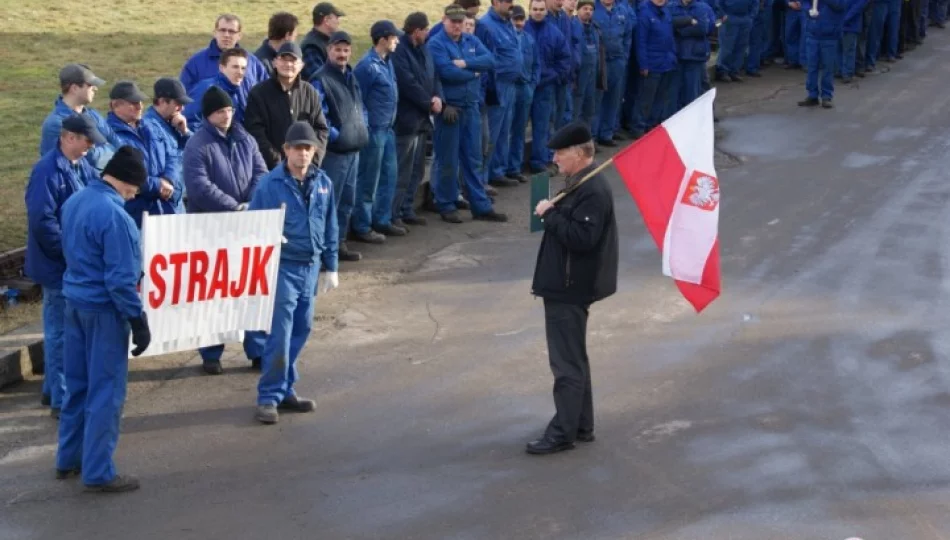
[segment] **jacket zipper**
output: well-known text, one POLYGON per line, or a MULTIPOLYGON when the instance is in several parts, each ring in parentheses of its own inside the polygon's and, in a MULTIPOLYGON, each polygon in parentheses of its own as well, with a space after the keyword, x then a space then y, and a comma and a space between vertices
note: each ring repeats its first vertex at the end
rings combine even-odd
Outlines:
POLYGON ((571 256, 569 251, 567 258, 566 267, 565 287, 570 287, 571 264, 571 256))

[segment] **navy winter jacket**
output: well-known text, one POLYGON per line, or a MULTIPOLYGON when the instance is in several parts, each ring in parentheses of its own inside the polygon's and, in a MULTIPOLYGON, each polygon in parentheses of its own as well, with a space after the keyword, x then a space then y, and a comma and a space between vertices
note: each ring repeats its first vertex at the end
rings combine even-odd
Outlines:
POLYGON ((392 62, 396 76, 399 98, 394 129, 396 135, 412 135, 432 130, 432 124, 430 118, 432 97, 442 98, 441 84, 435 73, 435 65, 425 45, 416 46, 407 39, 392 53, 392 62))
POLYGON ((68 200, 62 209, 63 249, 66 260, 66 271, 63 277, 63 293, 70 304, 80 309, 98 311, 116 311, 127 319, 139 317, 144 309, 137 288, 142 272, 142 261, 139 230, 124 208, 123 200, 112 186, 100 180, 95 180, 68 200))
POLYGON ((436 73, 440 80, 446 103, 453 106, 460 107, 479 104, 483 98, 482 83, 481 79, 495 67, 493 56, 476 36, 462 33, 458 42, 453 41, 443 30, 428 41, 427 46, 435 65, 436 73), (459 68, 452 61, 458 59, 465 60, 466 68, 459 68))
POLYGON ((88 184, 98 179, 98 175, 88 161, 80 158, 74 166, 57 146, 34 164, 25 193, 25 202, 28 226, 26 259, 24 271, 27 277, 46 288, 61 289, 63 273, 66 269, 66 261, 63 251, 62 207, 69 198, 88 184))
POLYGON ((212 124, 207 124, 187 142, 184 153, 184 176, 188 194, 188 211, 198 213, 234 211, 239 204, 249 202, 256 184, 263 175, 267 173, 267 168, 256 141, 239 124, 233 124, 225 137, 212 124))
POLYGON ((141 120, 135 129, 110 112, 107 121, 122 145, 133 146, 144 154, 147 173, 147 180, 135 197, 126 203, 126 208, 137 225, 141 226, 142 214, 147 211, 151 214, 169 214, 182 213, 184 209, 181 203, 183 192, 181 178, 181 170, 178 150, 168 138, 157 128, 152 123, 141 120), (167 179, 174 186, 174 193, 168 201, 160 198, 161 179, 167 179))
POLYGON ((839 40, 842 35, 842 23, 846 7, 846 0, 820 0, 818 7, 819 14, 817 18, 811 17, 809 13, 813 4, 812 0, 802 0, 802 11, 805 27, 805 35, 810 38, 820 40, 839 40))
MULTIPOLYGON (((215 76, 219 71, 219 63, 222 51, 218 46, 216 40, 212 39, 207 47, 200 50, 187 60, 182 69, 180 76, 180 80, 188 93, 201 81, 215 76)), ((269 75, 266 66, 253 54, 248 52, 246 76, 242 83, 245 96, 253 86, 268 79, 269 75)))
POLYGON ((686 4, 681 0, 675 0, 676 3, 672 5, 671 12, 673 18, 687 17, 696 20, 697 24, 676 28, 677 56, 680 61, 703 62, 709 59, 711 52, 708 36, 715 23, 715 13, 709 5, 699 0, 693 0, 686 4))
POLYGON ((399 97, 394 68, 390 56, 383 60, 374 49, 370 49, 355 67, 354 72, 358 82, 371 129, 389 129, 395 124, 397 105, 399 97))
POLYGON ((609 10, 598 0, 596 1, 594 13, 594 19, 601 31, 607 61, 620 58, 629 59, 634 31, 637 25, 636 14, 633 10, 616 3, 609 10))
POLYGON ((567 41, 549 14, 546 18, 539 22, 532 19, 527 20, 525 30, 534 37, 539 53, 540 76, 538 87, 542 87, 553 84, 563 84, 567 82, 571 73, 571 52, 567 41))
POLYGON ((282 162, 272 171, 263 177, 255 190, 249 206, 249 210, 277 209, 286 204, 283 232, 287 242, 282 245, 280 259, 284 261, 307 264, 320 261, 323 268, 333 272, 338 270, 339 229, 332 183, 326 173, 311 164, 302 186, 286 169, 286 162, 282 162))

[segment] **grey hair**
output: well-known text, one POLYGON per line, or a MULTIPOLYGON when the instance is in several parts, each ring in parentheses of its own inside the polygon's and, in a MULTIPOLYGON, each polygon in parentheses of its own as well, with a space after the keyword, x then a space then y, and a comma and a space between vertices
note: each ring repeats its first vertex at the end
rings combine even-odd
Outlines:
POLYGON ((595 146, 593 141, 588 141, 578 145, 573 146, 583 157, 589 158, 593 158, 595 154, 595 146))

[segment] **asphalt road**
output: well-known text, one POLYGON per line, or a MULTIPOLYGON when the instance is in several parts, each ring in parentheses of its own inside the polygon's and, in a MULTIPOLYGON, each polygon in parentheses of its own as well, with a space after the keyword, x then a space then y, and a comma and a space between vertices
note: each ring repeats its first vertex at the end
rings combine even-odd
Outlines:
MULTIPOLYGON (((539 237, 514 226, 449 243, 405 272, 343 277, 341 289, 320 300, 318 324, 304 355, 299 393, 318 399, 317 413, 283 417, 275 428, 252 421, 255 382, 234 347, 224 377, 202 377, 184 356, 136 366, 118 454, 119 467, 143 479, 142 491, 118 496, 85 495, 77 483, 52 480, 53 432, 34 403, 35 383, 0 395, 5 440, 15 440, 0 460, 0 538, 129 538, 144 539, 267 538, 550 538, 766 540, 950 539, 950 366, 950 337, 943 331, 950 294, 950 182, 949 36, 940 34, 882 75, 838 91, 835 110, 801 110, 802 74, 767 72, 767 80, 722 88, 722 168, 721 246, 724 295, 697 317, 660 272, 659 256, 618 178, 612 176, 622 237, 619 293, 592 308, 589 343, 593 368, 597 441, 564 454, 540 458, 523 454, 524 443, 539 433, 553 411, 540 305, 528 292, 539 237)), ((516 195, 505 194, 507 210, 526 212, 526 187, 516 195)))

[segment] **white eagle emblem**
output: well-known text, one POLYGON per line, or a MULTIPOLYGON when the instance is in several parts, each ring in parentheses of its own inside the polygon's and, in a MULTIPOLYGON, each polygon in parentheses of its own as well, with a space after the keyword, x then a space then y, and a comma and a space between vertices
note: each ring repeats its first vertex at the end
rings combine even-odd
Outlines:
POLYGON ((711 211, 717 207, 720 199, 720 193, 718 180, 714 176, 708 175, 699 171, 694 171, 689 181, 681 202, 704 210, 711 211))

